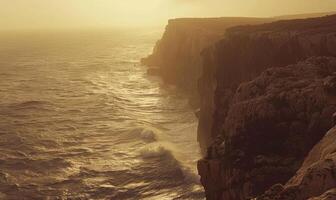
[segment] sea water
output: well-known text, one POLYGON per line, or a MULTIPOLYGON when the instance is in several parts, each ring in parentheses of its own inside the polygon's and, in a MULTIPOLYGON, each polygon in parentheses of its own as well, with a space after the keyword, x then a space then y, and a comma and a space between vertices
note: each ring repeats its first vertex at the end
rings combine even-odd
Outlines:
POLYGON ((9 32, 0 34, 0 199, 120 199, 204 199, 203 192, 196 169, 196 163, 200 156, 200 152, 196 139, 197 121, 184 93, 164 84, 159 78, 147 75, 145 67, 140 65, 139 60, 151 53, 156 40, 160 38, 160 33, 147 31, 108 30, 110 31, 73 31, 9 32))

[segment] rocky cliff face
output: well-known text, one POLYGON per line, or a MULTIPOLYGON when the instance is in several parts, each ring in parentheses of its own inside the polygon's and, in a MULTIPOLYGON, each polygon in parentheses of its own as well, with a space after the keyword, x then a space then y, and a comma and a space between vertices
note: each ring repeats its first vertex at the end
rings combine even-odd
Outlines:
POLYGON ((166 83, 175 84, 180 88, 185 89, 198 97, 197 90, 197 83, 202 71, 202 62, 201 51, 219 40, 223 37, 227 28, 238 25, 249 24, 255 24, 269 22, 273 19, 247 18, 215 18, 193 19, 178 19, 170 20, 167 26, 164 34, 161 40, 157 42, 152 55, 141 60, 143 64, 149 66, 154 73, 161 75, 166 83))
MULTIPOLYGON (((274 198, 284 191, 293 190, 292 183, 285 184, 297 171, 311 149, 333 125, 332 116, 336 109, 336 15, 317 18, 281 21, 258 25, 231 26, 242 24, 256 24, 274 20, 272 19, 222 18, 214 19, 183 19, 171 20, 162 39, 156 46, 152 55, 141 62, 156 69, 167 83, 175 84, 182 88, 194 91, 198 88, 200 96, 198 139, 206 157, 198 162, 198 169, 208 199, 238 200, 257 197, 261 199, 274 198), (269 191, 264 192, 274 185, 269 191)), ((314 193, 302 197, 326 198, 333 194, 336 190, 327 187, 322 189, 323 193, 314 193)), ((295 181, 294 188, 300 187, 295 181)))
POLYGON ((282 21, 261 25, 236 27, 228 29, 225 38, 204 52, 204 69, 199 82, 199 92, 201 95, 201 111, 198 135, 203 150, 212 143, 216 136, 225 132, 224 126, 233 96, 240 83, 253 79, 263 71, 270 67, 280 67, 295 63, 301 60, 314 56, 336 56, 336 15, 326 17, 307 19, 282 21))
MULTIPOLYGON (((208 157, 198 162, 198 169, 201 176, 201 181, 205 188, 208 199, 215 199, 236 200, 256 197, 264 192, 271 186, 278 183, 286 183, 300 167, 305 157, 311 149, 333 125, 332 116, 336 109, 336 59, 331 57, 314 57, 294 65, 282 67, 272 59, 279 59, 276 55, 282 55, 282 51, 270 58, 271 51, 266 56, 253 51, 245 51, 248 45, 244 45, 239 42, 242 46, 231 46, 242 57, 238 60, 229 60, 228 52, 218 47, 221 53, 221 62, 230 62, 231 65, 222 65, 222 69, 217 69, 217 83, 215 96, 216 114, 213 123, 218 127, 212 128, 218 136, 208 150, 208 157), (248 80, 270 64, 278 67, 267 69, 251 81, 239 83, 239 81, 248 80), (259 55, 252 60, 244 60, 248 54, 259 55)), ((292 55, 288 62, 295 61, 311 55, 317 47, 308 45, 309 48, 302 48, 302 44, 295 46, 303 53, 298 56, 292 55)), ((261 39, 266 40, 271 37, 270 43, 273 51, 279 48, 272 42, 279 42, 287 47, 285 53, 291 49, 291 38, 286 37, 281 40, 274 40, 270 33, 261 39)), ((251 46, 249 48, 263 49, 263 43, 257 47, 251 46)), ((305 34, 305 38, 309 41, 313 35, 305 34)), ((224 41, 220 44, 233 44, 232 41, 224 41)), ((321 47, 321 43, 317 42, 320 50, 327 51, 321 47)), ((323 37, 319 31, 317 41, 323 37)), ((234 53, 229 56, 239 56, 234 53)), ((294 54, 298 51, 289 51, 294 54)), ((294 40, 300 40, 299 36, 294 40)), ((328 53, 332 54, 332 48, 328 53)))
POLYGON ((256 199, 261 200, 327 200, 325 199, 331 200, 336 199, 336 130, 336 126, 325 135, 325 136, 311 151, 305 160, 303 164, 294 177, 290 179, 286 185, 279 184, 275 185, 269 190, 264 194, 256 199))

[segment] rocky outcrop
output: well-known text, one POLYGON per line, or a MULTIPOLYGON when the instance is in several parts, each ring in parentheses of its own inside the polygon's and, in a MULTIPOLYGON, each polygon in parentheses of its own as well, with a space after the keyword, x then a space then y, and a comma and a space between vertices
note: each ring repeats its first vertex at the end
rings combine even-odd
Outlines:
POLYGON ((283 186, 279 184, 273 187, 263 195, 256 199, 261 200, 308 200, 306 199, 315 200, 332 199, 336 199, 336 126, 326 134, 326 135, 311 151, 305 160, 303 164, 296 174, 287 184, 283 186), (278 190, 274 190, 275 187, 279 188, 278 190))
POLYGON ((225 18, 186 18, 169 20, 168 24, 161 40, 157 42, 152 54, 146 58, 142 59, 142 63, 150 67, 150 72, 155 71, 155 74, 160 74, 166 83, 176 85, 180 88, 184 89, 194 95, 198 100, 197 87, 197 83, 202 71, 202 62, 201 51, 207 47, 222 39, 227 28, 238 25, 249 24, 255 24, 269 22, 275 19, 249 18, 232 18, 229 17, 225 18))
POLYGON ((146 58, 142 58, 142 63, 150 67, 149 70, 150 74, 161 75, 167 83, 176 84, 181 88, 188 89, 187 91, 196 91, 197 87, 197 81, 202 72, 202 58, 201 53, 205 48, 209 47, 225 37, 225 33, 228 28, 241 25, 250 25, 261 24, 279 20, 282 19, 295 19, 324 16, 331 13, 314 13, 310 14, 304 14, 280 16, 269 18, 258 18, 236 17, 206 18, 181 18, 169 20, 162 38, 158 41, 153 50, 153 53, 146 58))
POLYGON ((226 132, 224 124, 231 105, 233 101, 233 96, 240 83, 251 80, 269 67, 280 67, 295 63, 313 56, 336 56, 336 15, 307 19, 280 21, 261 25, 232 27, 228 29, 225 38, 203 52, 204 66, 203 72, 199 81, 200 105, 200 119, 198 131, 198 137, 204 153, 217 136, 226 132))
MULTIPOLYGON (((274 36, 280 34, 277 32, 264 32, 261 37, 254 35, 246 38, 241 35, 230 36, 233 40, 222 41, 217 48, 220 57, 216 57, 225 65, 217 66, 216 73, 217 83, 215 96, 216 102, 216 113, 214 121, 216 127, 212 130, 217 132, 217 136, 208 150, 208 156, 198 162, 198 170, 208 199, 238 200, 256 197, 264 192, 271 186, 278 183, 284 184, 294 175, 301 165, 305 157, 311 149, 333 125, 333 115, 336 110, 336 94, 333 87, 335 83, 336 73, 336 59, 331 57, 314 57, 293 65, 282 67, 277 63, 283 60, 277 56, 284 55, 283 59, 290 57, 286 62, 294 62, 317 52, 317 48, 326 54, 333 54, 336 48, 329 48, 321 44, 322 37, 332 42, 333 38, 329 33, 323 34, 319 31, 307 34, 296 32, 294 39, 287 34, 281 39, 274 36), (270 65, 276 66, 266 70, 251 81, 244 82, 239 84, 239 81, 248 80, 270 65), (297 41, 312 42, 317 45, 307 45, 307 43, 297 43, 292 47, 292 40, 297 41), (224 49, 221 45, 231 45, 233 53, 224 49), (294 56, 286 52, 299 53, 294 56), (258 40, 260 45, 254 47, 258 40), (238 36, 241 40, 234 40, 238 36), (268 48, 271 51, 266 54, 268 48), (233 57, 239 59, 234 61, 233 57)), ((280 191, 284 188, 280 185, 275 185, 272 190, 280 191)))
MULTIPOLYGON (((162 39, 157 43, 152 55, 142 60, 143 64, 149 66, 149 73, 161 76, 166 83, 173 84, 191 93, 197 103, 198 98, 197 89, 200 97, 199 105, 200 109, 196 114, 199 119, 198 139, 205 158, 198 162, 198 169, 208 199, 237 200, 256 197, 264 193, 266 194, 258 198, 274 197, 286 190, 293 190, 286 182, 295 174, 311 149, 335 123, 336 119, 333 114, 336 110, 336 73, 336 15, 323 17, 295 20, 287 20, 264 24, 277 19, 237 18, 190 19, 180 19, 170 20, 162 39), (264 192, 273 185, 272 189, 264 192)), ((332 188, 322 188, 320 192, 309 196, 309 198, 329 198, 336 192, 332 188)), ((326 163, 322 163, 323 169, 326 163)))
POLYGON ((223 125, 232 100, 232 96, 240 83, 252 79, 271 66, 276 67, 285 66, 313 56, 336 56, 336 15, 326 17, 307 19, 283 21, 260 25, 236 27, 227 30, 225 38, 219 42, 213 47, 204 52, 204 70, 199 83, 201 98, 201 104, 200 121, 198 134, 203 148, 210 145, 214 138, 219 134, 224 132, 223 125))

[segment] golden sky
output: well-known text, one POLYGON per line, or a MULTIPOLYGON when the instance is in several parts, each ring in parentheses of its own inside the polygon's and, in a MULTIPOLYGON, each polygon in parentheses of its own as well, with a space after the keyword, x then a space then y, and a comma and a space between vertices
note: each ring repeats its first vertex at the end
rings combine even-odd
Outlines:
POLYGON ((139 26, 160 26, 166 24, 168 18, 187 17, 206 17, 229 16, 256 16, 261 17, 303 13, 336 11, 336 0, 0 0, 0 29, 20 29, 69 28, 86 28, 95 27, 97 28, 139 26))

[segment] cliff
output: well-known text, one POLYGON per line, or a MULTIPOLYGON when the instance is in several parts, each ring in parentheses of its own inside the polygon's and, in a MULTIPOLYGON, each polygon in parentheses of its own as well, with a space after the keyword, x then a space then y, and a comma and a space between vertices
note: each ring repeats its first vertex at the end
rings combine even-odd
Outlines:
POLYGON ((199 162, 199 171, 209 199, 243 199, 260 194, 273 184, 286 182, 295 172, 310 149, 332 125, 332 115, 336 110, 336 60, 331 58, 313 58, 298 64, 280 68, 273 68, 265 71, 253 81, 242 83, 232 97, 232 102, 229 108, 226 120, 222 124, 224 132, 215 141, 207 158, 199 162))
POLYGON ((301 14, 287 15, 280 16, 274 17, 278 20, 284 20, 297 19, 301 19, 314 18, 321 17, 329 15, 334 15, 336 14, 335 10, 334 12, 324 12, 320 13, 322 12, 312 13, 303 13, 301 14))
POLYGON ((207 47, 222 39, 227 28, 238 25, 249 24, 255 24, 269 22, 273 19, 249 18, 232 18, 228 17, 226 18, 186 18, 169 20, 169 22, 163 35, 161 40, 157 42, 152 54, 146 58, 142 59, 142 63, 150 67, 149 72, 154 74, 158 74, 163 78, 166 83, 176 85, 180 88, 184 89, 192 94, 195 98, 194 100, 198 99, 197 88, 197 83, 202 71, 202 62, 201 51, 207 47))
POLYGON ((203 73, 202 67, 203 65, 203 56, 201 56, 202 51, 225 37, 225 33, 228 28, 241 25, 251 25, 267 23, 281 19, 293 19, 323 16, 330 13, 313 13, 311 14, 302 14, 296 15, 280 16, 269 18, 257 18, 235 17, 209 18, 182 18, 169 20, 168 24, 162 37, 155 46, 151 55, 141 60, 142 64, 149 67, 148 72, 149 74, 161 76, 166 83, 177 85, 177 87, 191 94, 191 98, 190 98, 192 105, 199 106, 198 80, 203 73))
POLYGON ((203 72, 199 81, 200 105, 200 119, 198 131, 198 136, 203 152, 211 144, 218 134, 225 132, 223 124, 225 121, 233 95, 239 84, 252 79, 269 67, 279 67, 289 65, 313 56, 336 56, 336 39, 335 35, 336 29, 336 15, 326 17, 306 19, 281 21, 261 25, 236 27, 228 29, 224 39, 218 42, 212 47, 203 52, 204 66, 203 72))
MULTIPOLYGON (((314 57, 294 65, 267 69, 251 81, 239 82, 248 79, 260 69, 267 68, 268 64, 260 67, 262 63, 250 65, 244 59, 239 59, 239 63, 246 62, 243 66, 236 63, 220 66, 227 70, 217 68, 217 83, 215 98, 220 100, 214 110, 222 115, 216 114, 213 123, 219 127, 213 131, 219 131, 211 146, 208 150, 208 156, 198 162, 198 169, 201 176, 201 181, 205 188, 208 199, 214 199, 237 200, 255 197, 261 194, 274 184, 281 183, 283 184, 290 179, 299 168, 307 154, 332 126, 332 116, 336 109, 336 58, 314 57), (238 67, 252 67, 243 69, 238 67)), ((240 56, 246 56, 246 52, 241 51, 240 56)), ((254 58, 259 62, 263 56, 254 58)), ((222 53, 220 58, 226 57, 222 53)), ((257 47, 262 49, 262 44, 257 47)))
MULTIPOLYGON (((184 19, 170 20, 162 39, 156 46, 152 55, 141 62, 156 69, 166 82, 191 91, 196 95, 195 89, 198 88, 200 103, 198 139, 205 158, 198 162, 198 169, 208 200, 237 200, 258 197, 262 199, 271 199, 287 188, 286 182, 291 179, 300 167, 311 149, 333 125, 332 116, 336 109, 336 15, 315 18, 290 20, 266 23, 275 19, 224 18, 210 19, 184 19), (256 24, 252 25, 234 26, 240 24, 256 24), (269 191, 264 192, 274 185, 269 191)), ((331 190, 320 194, 322 199, 335 191, 331 190)))
POLYGON ((336 170, 336 126, 325 135, 325 136, 311 151, 305 160, 302 166, 297 172, 294 177, 289 180, 284 186, 280 184, 275 185, 257 200, 308 200, 324 200, 328 199, 331 200, 336 199, 336 176, 335 178, 336 170))
MULTIPOLYGON (((265 191, 268 187, 277 182, 283 183, 289 179, 295 172, 312 146, 317 142, 330 127, 330 111, 327 115, 323 107, 327 105, 324 100, 314 97, 312 102, 301 96, 293 97, 292 102, 300 100, 301 105, 288 105, 288 94, 284 97, 274 97, 275 104, 279 104, 280 109, 269 103, 258 101, 267 85, 257 84, 247 90, 256 92, 252 96, 240 97, 236 92, 244 88, 238 86, 244 82, 252 80, 269 67, 281 67, 292 64, 313 56, 336 56, 336 15, 326 17, 298 20, 289 20, 260 25, 235 27, 228 29, 225 38, 204 52, 204 70, 199 82, 199 92, 201 96, 201 107, 198 134, 198 139, 204 152, 214 143, 220 144, 222 140, 228 141, 220 151, 231 152, 217 158, 200 161, 199 171, 209 199, 243 199, 249 196, 255 196, 265 191), (288 137, 297 142, 298 149, 292 150, 296 153, 295 157, 274 155, 279 161, 266 161, 282 168, 267 167, 267 172, 253 164, 252 160, 261 155, 258 159, 264 160, 273 157, 274 151, 280 151, 281 147, 285 149, 291 149, 290 144, 283 145, 278 143, 280 135, 288 137), (307 111, 307 104, 317 108, 316 112, 307 111), (235 165, 236 160, 245 160, 242 164, 235 165), (254 146, 260 146, 260 150, 254 150, 254 146), (310 137, 310 140, 305 140, 301 137, 310 137), (316 105, 314 101, 322 103, 322 105, 316 105), (296 132, 306 133, 300 136, 296 132), (289 106, 296 108, 288 110, 289 106), (251 176, 256 178, 251 182, 251 176), (279 133, 274 135, 268 133, 279 133), (304 115, 304 118, 297 115, 304 115), (208 177, 218 177, 213 179, 208 177)), ((317 93, 318 98, 323 97, 323 93, 317 93)), ((283 92, 290 88, 283 87, 283 92)), ((272 84, 274 80, 271 79, 268 84, 272 84)), ((283 82, 284 87, 289 83, 283 82)), ((281 95, 281 90, 276 92, 281 95)), ((297 76, 302 77, 299 72, 297 76)))

